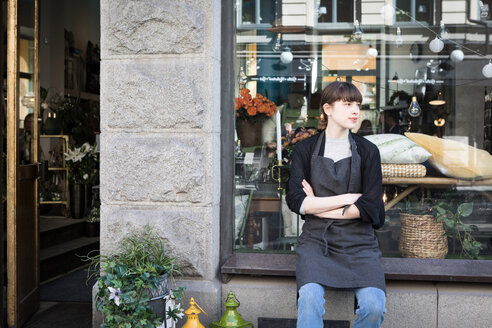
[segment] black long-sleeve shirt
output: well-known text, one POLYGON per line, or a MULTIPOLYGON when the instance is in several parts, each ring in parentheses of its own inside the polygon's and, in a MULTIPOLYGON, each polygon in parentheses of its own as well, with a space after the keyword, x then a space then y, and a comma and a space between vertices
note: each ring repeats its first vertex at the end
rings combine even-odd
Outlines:
MULTIPOLYGON (((382 174, 379 150, 375 145, 366 139, 356 134, 350 133, 357 146, 357 150, 361 158, 362 195, 354 204, 359 210, 361 220, 372 223, 375 229, 382 227, 384 223, 385 219, 384 205, 382 201, 382 174)), ((319 156, 324 156, 325 140, 325 133, 324 132, 308 138, 302 141, 295 146, 292 153, 292 163, 287 195, 286 201, 290 209, 294 212, 300 214, 300 208, 306 196, 302 187, 302 180, 304 179, 311 184, 311 179, 317 177, 311 177, 310 172, 310 163, 316 142, 319 137, 323 138, 320 150, 319 156)))

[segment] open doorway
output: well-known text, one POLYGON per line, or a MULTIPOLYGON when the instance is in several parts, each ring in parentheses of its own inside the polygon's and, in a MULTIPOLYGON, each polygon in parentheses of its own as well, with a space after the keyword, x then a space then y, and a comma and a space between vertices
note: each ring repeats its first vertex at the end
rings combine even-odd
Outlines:
MULTIPOLYGON (((99 103, 100 19, 99 1, 9 0, 0 0, 1 53, 0 72, 2 78, 0 123, 2 130, 2 140, 0 150, 3 154, 1 182, 3 197, 0 209, 2 226, 1 255, 1 291, 2 327, 28 327, 33 324, 39 328, 39 314, 32 316, 41 303, 42 313, 47 314, 58 306, 69 314, 68 305, 59 306, 62 302, 84 303, 83 311, 89 314, 86 319, 90 324, 90 286, 86 285, 84 267, 88 264, 79 257, 99 249, 99 103), (33 173, 32 193, 22 191, 20 182, 25 176, 24 171, 33 173), (20 304, 23 292, 33 296, 25 310, 20 304), (19 263, 26 258, 36 265, 19 264, 13 269, 12 261, 19 263), (24 282, 26 267, 33 273, 28 284, 24 282), (17 52, 14 57, 6 45, 15 45, 17 52), (17 23, 16 29, 7 23, 14 18, 17 23), (21 290, 24 285, 33 287, 28 291, 21 290), (10 179, 12 171, 16 176, 10 179)), ((82 328, 88 324, 78 320, 82 328)), ((53 319, 59 315, 51 313, 53 319)))

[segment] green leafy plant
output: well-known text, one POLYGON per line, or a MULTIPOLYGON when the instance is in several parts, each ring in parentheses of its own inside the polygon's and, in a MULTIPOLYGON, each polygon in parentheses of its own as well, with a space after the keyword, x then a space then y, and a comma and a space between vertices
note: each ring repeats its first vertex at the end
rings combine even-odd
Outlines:
POLYGON ((89 214, 86 218, 85 221, 91 223, 101 222, 100 221, 100 210, 99 206, 94 206, 91 210, 89 214))
POLYGON ((397 206, 400 212, 418 215, 433 215, 434 213, 433 205, 433 201, 428 198, 423 197, 420 201, 415 195, 410 195, 403 201, 399 202, 397 206))
POLYGON ((480 250, 482 249, 482 243, 478 242, 473 236, 471 232, 478 231, 478 227, 475 225, 465 225, 461 220, 461 218, 470 216, 473 210, 473 203, 461 203, 455 211, 448 203, 440 202, 435 207, 435 216, 439 222, 444 222, 446 233, 448 237, 458 240, 461 246, 461 255, 468 258, 478 258, 480 250))
MULTIPOLYGON (((142 229, 124 237, 119 244, 119 252, 111 255, 99 255, 86 258, 91 261, 91 273, 98 274, 101 268, 101 275, 97 278, 97 282, 99 290, 96 297, 96 308, 104 314, 104 323, 100 326, 104 328, 151 328, 160 326, 164 320, 163 316, 158 316, 149 305, 151 294, 157 290, 161 291, 164 282, 174 284, 174 277, 180 274, 180 269, 177 263, 177 259, 167 254, 163 240, 157 236, 151 227, 146 226, 142 229)), ((166 298, 166 316, 176 321, 183 317, 183 311, 180 306, 175 304, 184 296, 184 288, 176 288, 162 296, 166 298)))

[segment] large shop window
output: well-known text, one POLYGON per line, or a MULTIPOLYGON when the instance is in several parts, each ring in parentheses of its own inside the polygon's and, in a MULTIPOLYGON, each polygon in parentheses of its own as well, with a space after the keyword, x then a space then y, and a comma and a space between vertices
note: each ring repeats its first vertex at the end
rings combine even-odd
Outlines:
POLYGON ((258 265, 267 271, 270 265, 277 266, 274 272, 292 274, 297 238, 302 231, 303 219, 287 207, 285 197, 290 171, 292 149, 300 141, 318 133, 321 90, 335 80, 353 82, 364 96, 359 125, 354 131, 377 145, 381 154, 386 224, 376 232, 387 276, 399 279, 490 281, 492 269, 492 88, 489 78, 492 74, 484 43, 486 31, 482 24, 465 23, 468 11, 460 6, 445 9, 453 16, 434 11, 434 1, 419 0, 386 2, 310 1, 271 1, 269 6, 260 0, 242 0, 236 8, 234 71, 235 111, 227 114, 235 116, 234 145, 230 150, 234 158, 234 216, 231 220, 233 259, 222 268, 224 273, 253 272, 258 265), (238 258, 250 259, 251 271, 237 269, 238 258))

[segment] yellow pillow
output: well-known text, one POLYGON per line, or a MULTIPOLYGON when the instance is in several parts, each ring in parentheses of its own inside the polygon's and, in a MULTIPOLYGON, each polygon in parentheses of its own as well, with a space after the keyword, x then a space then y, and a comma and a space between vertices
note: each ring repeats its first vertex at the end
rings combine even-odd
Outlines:
POLYGON ((487 151, 479 149, 457 141, 435 137, 423 134, 406 132, 404 135, 431 153, 432 155, 429 159, 430 163, 442 173, 450 177, 466 179, 488 178, 492 177, 492 157, 487 151))

